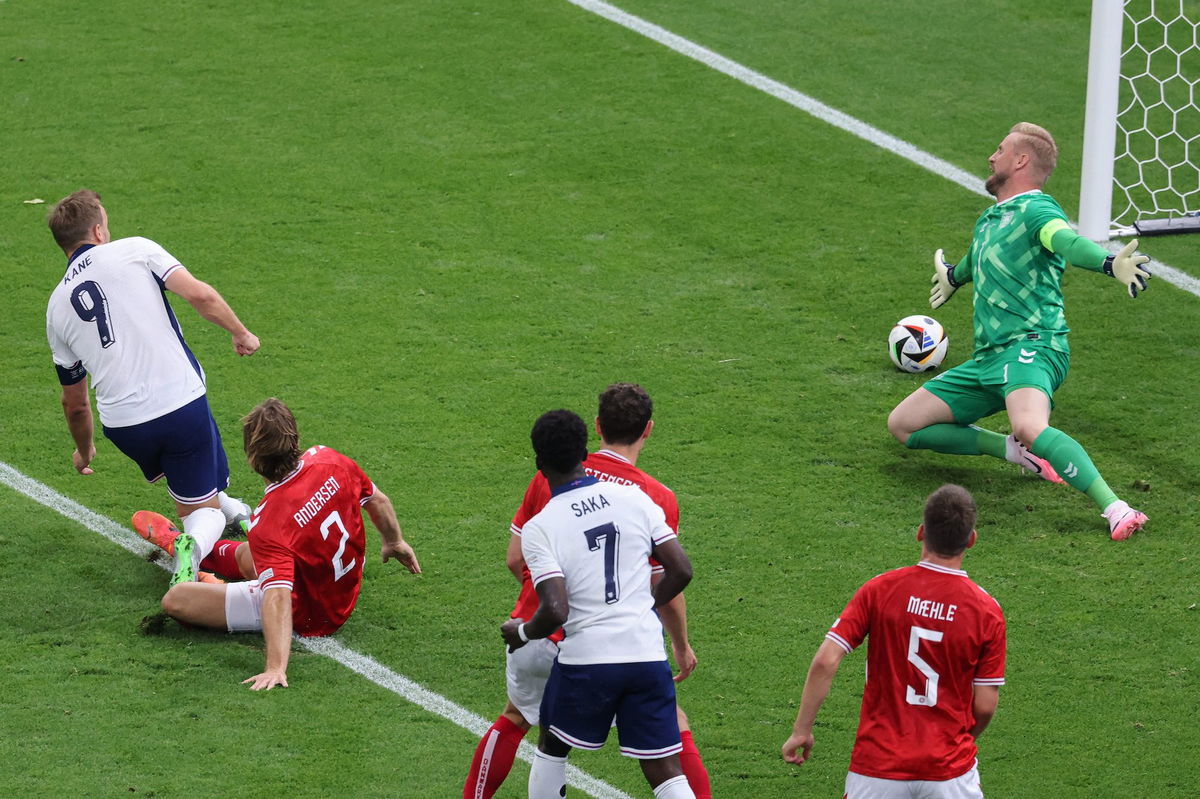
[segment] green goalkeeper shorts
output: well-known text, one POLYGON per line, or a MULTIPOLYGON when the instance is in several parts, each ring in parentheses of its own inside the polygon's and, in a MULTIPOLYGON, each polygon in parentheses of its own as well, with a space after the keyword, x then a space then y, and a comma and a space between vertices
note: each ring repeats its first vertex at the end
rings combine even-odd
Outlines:
POLYGON ((1042 344, 1023 341, 1018 341, 997 352, 988 354, 979 360, 972 359, 932 378, 922 386, 947 403, 957 424, 969 424, 1005 409, 1005 397, 1018 388, 1033 387, 1045 393, 1054 407, 1053 393, 1066 378, 1069 367, 1069 355, 1042 344))

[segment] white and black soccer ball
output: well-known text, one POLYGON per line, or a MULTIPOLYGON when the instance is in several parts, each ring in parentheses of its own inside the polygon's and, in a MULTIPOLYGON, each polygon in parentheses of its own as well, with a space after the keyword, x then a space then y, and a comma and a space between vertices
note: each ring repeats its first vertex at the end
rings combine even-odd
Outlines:
POLYGON ((912 315, 902 319, 894 325, 889 335, 889 354, 894 364, 902 371, 917 373, 934 369, 941 365, 946 355, 948 347, 948 339, 941 324, 930 317, 922 315, 912 315))

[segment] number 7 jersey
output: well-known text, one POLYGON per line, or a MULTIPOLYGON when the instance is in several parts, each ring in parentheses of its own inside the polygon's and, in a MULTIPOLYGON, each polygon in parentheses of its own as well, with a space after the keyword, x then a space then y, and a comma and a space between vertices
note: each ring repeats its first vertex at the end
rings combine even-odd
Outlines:
POLYGON ((974 724, 973 707, 974 686, 1004 684, 1006 636, 1004 615, 998 603, 962 571, 926 562, 875 576, 860 588, 825 637, 850 652, 869 637, 866 678, 858 731, 850 763, 851 772, 880 779, 940 781, 954 779, 969 771, 976 758, 976 744, 969 731, 974 724))
POLYGON ((599 481, 592 476, 559 487, 544 508, 524 524, 521 537, 522 549, 534 586, 549 578, 560 577, 565 580, 569 607, 564 640, 560 643, 558 661, 570 665, 627 663, 665 660, 662 626, 656 614, 650 584, 650 554, 653 547, 677 536, 665 519, 664 511, 637 487, 599 481))
POLYGON ((270 485, 251 518, 248 540, 262 590, 287 587, 292 593, 293 630, 304 636, 328 635, 336 631, 349 617, 356 604, 362 581, 365 536, 361 507, 375 494, 375 485, 352 459, 328 447, 316 446, 304 452, 297 468, 283 480, 270 485))

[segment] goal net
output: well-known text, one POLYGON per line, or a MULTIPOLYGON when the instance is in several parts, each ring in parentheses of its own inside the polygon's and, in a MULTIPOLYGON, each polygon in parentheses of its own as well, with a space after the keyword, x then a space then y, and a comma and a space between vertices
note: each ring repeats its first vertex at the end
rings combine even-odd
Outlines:
POLYGON ((1096 240, 1107 240, 1110 236, 1200 231, 1200 0, 1094 0, 1085 134, 1084 177, 1081 186, 1080 233, 1096 240))

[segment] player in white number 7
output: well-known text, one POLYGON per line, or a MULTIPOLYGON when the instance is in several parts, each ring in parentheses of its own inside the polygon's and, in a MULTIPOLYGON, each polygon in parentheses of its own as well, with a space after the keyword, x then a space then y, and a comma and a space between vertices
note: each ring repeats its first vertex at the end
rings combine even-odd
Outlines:
POLYGON ((922 545, 920 563, 881 574, 862 586, 830 629, 811 664, 792 733, 782 748, 783 759, 798 765, 809 759, 814 743, 813 724, 843 658, 869 637, 867 671, 860 722, 846 781, 846 799, 909 797, 933 799, 970 799, 984 796, 979 786, 976 740, 996 712, 999 686, 1004 683, 1006 637, 1004 616, 997 602, 960 570, 965 550, 974 545, 976 510, 972 496, 960 486, 944 485, 928 497, 916 538, 922 545))
MULTIPOLYGON (((412 547, 404 540, 392 503, 353 460, 325 446, 314 446, 301 454, 295 419, 285 404, 273 397, 258 405, 243 421, 244 446, 250 466, 268 482, 265 495, 251 517, 247 542, 221 540, 199 566, 227 577, 245 577, 245 582, 187 582, 174 585, 161 600, 165 613, 186 624, 238 632, 262 630, 266 645, 266 666, 262 673, 243 681, 256 690, 288 685, 286 673, 293 631, 303 636, 329 635, 339 629, 353 611, 362 582, 365 541, 362 511, 366 511, 382 537, 382 561, 395 558, 414 575, 422 571, 412 547)), ((141 510, 132 519, 138 534, 173 554, 179 532, 164 516, 141 510)))

